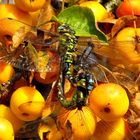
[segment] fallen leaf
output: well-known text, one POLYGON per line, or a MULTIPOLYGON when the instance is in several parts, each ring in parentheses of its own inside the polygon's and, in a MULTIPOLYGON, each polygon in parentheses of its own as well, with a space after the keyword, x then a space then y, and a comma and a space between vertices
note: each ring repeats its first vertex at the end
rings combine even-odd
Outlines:
POLYGON ((136 23, 136 27, 140 27, 140 17, 131 15, 126 15, 128 16, 125 16, 118 18, 116 22, 113 26, 111 32, 111 37, 113 38, 119 31, 125 27, 135 27, 134 23, 135 25, 136 23))

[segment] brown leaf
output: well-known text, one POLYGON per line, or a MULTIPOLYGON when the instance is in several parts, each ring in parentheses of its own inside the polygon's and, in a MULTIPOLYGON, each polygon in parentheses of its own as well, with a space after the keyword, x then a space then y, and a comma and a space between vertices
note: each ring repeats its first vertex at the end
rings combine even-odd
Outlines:
POLYGON ((100 30, 106 34, 108 37, 109 35, 107 34, 110 34, 112 27, 114 24, 115 23, 109 23, 108 21, 104 22, 106 21, 102 22, 98 22, 98 26, 100 30))
POLYGON ((134 27, 134 25, 135 23, 137 28, 138 27, 140 26, 140 17, 131 15, 126 15, 128 16, 125 16, 118 18, 116 22, 112 28, 111 33, 111 37, 113 38, 119 31, 125 27, 134 27))
POLYGON ((66 124, 66 128, 65 132, 66 130, 65 135, 66 140, 72 138, 73 133, 72 129, 72 125, 70 121, 68 119, 66 124))
POLYGON ((60 109, 60 105, 61 107, 59 100, 58 102, 56 94, 58 91, 57 86, 57 82, 54 82, 50 91, 48 94, 45 104, 45 106, 42 112, 42 118, 49 116, 53 111, 54 115, 56 112, 56 115, 59 111, 60 109))
POLYGON ((100 30, 104 32, 105 34, 109 36, 110 33, 113 25, 115 24, 117 19, 116 20, 111 12, 108 12, 108 14, 107 18, 106 18, 101 21, 100 21, 97 23, 100 30))
POLYGON ((125 116, 127 118, 127 122, 129 126, 129 133, 130 131, 132 135, 132 139, 133 138, 137 140, 140 139, 140 132, 139 134, 140 130, 140 119, 138 117, 137 113, 135 112, 131 109, 129 109, 125 116))
POLYGON ((55 13, 53 9, 53 8, 49 2, 50 1, 46 1, 46 2, 43 7, 40 11, 40 14, 39 14, 37 26, 41 28, 41 29, 50 30, 51 28, 51 24, 53 23, 48 23, 51 19, 54 14, 55 16, 55 13))
POLYGON ((12 50, 10 51, 14 51, 23 41, 26 35, 29 31, 30 30, 25 28, 27 27, 24 26, 22 27, 20 27, 14 34, 12 38, 13 43, 10 49, 12 50))

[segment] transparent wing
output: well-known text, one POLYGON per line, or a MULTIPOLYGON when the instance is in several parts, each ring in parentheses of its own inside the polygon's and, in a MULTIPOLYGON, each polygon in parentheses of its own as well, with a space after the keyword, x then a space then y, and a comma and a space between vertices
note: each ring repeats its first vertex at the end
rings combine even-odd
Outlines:
MULTIPOLYGON (((76 65, 78 65, 75 67, 79 67, 85 71, 91 73, 95 79, 95 81, 109 82, 107 78, 108 76, 106 75, 111 75, 114 79, 115 82, 117 82, 117 80, 113 74, 110 69, 110 65, 108 63, 108 59, 105 55, 101 57, 102 56, 95 53, 97 52, 94 52, 94 50, 97 44, 93 44, 92 51, 91 49, 89 53, 87 49, 89 49, 88 46, 87 41, 84 46, 83 44, 82 46, 78 44, 79 45, 77 51, 76 50, 77 56, 81 59, 77 59, 76 65), (87 55, 86 53, 85 55, 86 51, 90 54, 87 55), (88 56, 85 56, 86 55, 88 56)), ((108 47, 107 45, 106 47, 108 47)))
POLYGON ((139 48, 139 41, 136 42, 135 40, 127 41, 115 41, 115 39, 110 41, 107 42, 109 43, 105 43, 98 40, 94 38, 79 38, 79 48, 81 49, 85 47, 86 46, 86 42, 91 41, 94 45, 95 43, 95 46, 93 50, 94 52, 95 53, 102 56, 107 58, 111 60, 114 60, 114 64, 115 62, 118 63, 116 62, 123 64, 134 64, 139 63, 140 59, 139 48), (127 58, 127 62, 126 60, 127 58))
POLYGON ((40 49, 36 48, 30 43, 29 42, 27 46, 24 45, 17 48, 16 49, 15 51, 9 52, 8 51, 4 45, 0 48, 1 49, 0 54, 1 52, 0 60, 10 64, 14 67, 25 71, 42 72, 51 72, 53 63, 55 62, 59 62, 59 57, 57 53, 54 49, 50 48, 45 48, 45 47, 40 49))
MULTIPOLYGON (((17 19, 7 18, 3 18, 5 19, 0 19, 1 20, 10 20, 15 22, 16 23, 20 23, 22 26, 15 32, 13 36, 7 35, 9 36, 4 36, 4 43, 1 45, 0 50, 0 60, 2 60, 12 65, 13 65, 13 67, 27 71, 45 72, 46 71, 50 72, 52 67, 51 64, 55 61, 59 59, 57 55, 57 51, 55 54, 56 47, 55 42, 56 44, 59 40, 59 34, 42 29, 41 29, 37 26, 32 26, 25 23, 21 21, 15 20, 17 19), (52 58, 49 57, 51 51, 53 54, 53 56, 51 55, 52 58), (50 52, 49 50, 50 48, 50 52)), ((47 24, 48 22, 44 23, 47 24)))

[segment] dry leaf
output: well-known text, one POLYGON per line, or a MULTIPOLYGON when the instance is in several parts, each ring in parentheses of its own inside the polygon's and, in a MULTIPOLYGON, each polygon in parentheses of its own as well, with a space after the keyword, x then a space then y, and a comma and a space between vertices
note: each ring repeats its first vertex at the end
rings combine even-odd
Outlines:
POLYGON ((10 51, 14 51, 23 41, 26 35, 29 31, 30 30, 27 30, 25 26, 21 27, 15 32, 15 33, 12 38, 13 44, 10 49, 12 50, 10 51))
POLYGON ((109 36, 113 25, 115 24, 117 19, 115 19, 114 14, 113 16, 112 12, 108 12, 108 14, 106 18, 101 21, 97 22, 97 24, 100 30, 104 32, 106 35, 107 36, 109 36))
POLYGON ((134 22, 136 22, 136 27, 139 27, 140 25, 140 17, 131 15, 127 15, 129 16, 125 16, 118 18, 116 22, 112 28, 111 33, 111 37, 113 38, 119 31, 125 27, 130 26, 134 27, 134 22))
POLYGON ((40 13, 38 19, 37 27, 38 27, 42 29, 49 30, 51 29, 51 24, 53 23, 48 23, 51 19, 54 14, 55 16, 55 13, 53 9, 53 8, 50 3, 46 1, 46 5, 45 3, 43 7, 40 11, 40 13))
POLYGON ((133 136, 133 137, 135 140, 139 140, 140 138, 140 132, 139 134, 140 130, 140 119, 137 114, 136 112, 131 109, 129 109, 125 116, 126 117, 129 129, 129 130, 133 136))
POLYGON ((61 106, 59 101, 57 99, 56 93, 58 92, 57 83, 58 82, 54 82, 52 85, 52 87, 50 91, 46 100, 45 106, 42 112, 42 118, 44 118, 48 116, 53 112, 55 114, 57 114, 60 110, 61 106))

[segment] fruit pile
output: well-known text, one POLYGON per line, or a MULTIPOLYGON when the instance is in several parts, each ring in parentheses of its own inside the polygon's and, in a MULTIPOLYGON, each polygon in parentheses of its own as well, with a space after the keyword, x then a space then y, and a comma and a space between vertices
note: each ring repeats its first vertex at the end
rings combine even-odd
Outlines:
MULTIPOLYGON (((139 119, 140 115, 139 94, 140 50, 139 48, 140 16, 139 0, 118 0, 117 4, 114 0, 104 2, 102 1, 74 0, 15 0, 10 4, 0 4, 0 79, 0 135, 0 140, 21 140, 25 138, 30 139, 53 140, 126 140, 139 139, 139 119), (58 15, 66 9, 73 6, 77 6, 83 8, 87 7, 94 18, 92 25, 96 24, 96 28, 86 25, 87 21, 85 19, 85 23, 80 22, 82 19, 78 18, 81 25, 95 31, 95 35, 108 43, 103 43, 93 37, 93 34, 89 32, 84 33, 85 29, 82 34, 77 23, 72 23, 67 18, 65 21, 75 25, 73 25, 77 30, 75 31, 77 36, 84 42, 89 39, 95 43, 94 52, 98 58, 103 58, 107 65, 106 69, 108 73, 103 72, 104 75, 101 81, 95 80, 95 86, 88 96, 85 106, 79 106, 73 109, 68 109, 63 107, 57 98, 58 87, 57 86, 57 82, 61 68, 60 67, 60 57, 54 49, 58 47, 58 43, 53 43, 50 45, 45 46, 46 41, 51 42, 53 37, 55 38, 58 34, 57 29, 58 25, 56 17, 59 19, 65 18, 65 14, 58 15), (30 64, 27 63, 22 55, 24 53, 28 55, 30 64), (23 40, 28 42, 27 48, 29 49, 29 53, 23 46, 23 40), (44 32, 48 33, 44 40, 44 32), (36 67, 36 69, 32 68, 32 62, 36 67), (108 82, 103 82, 105 78, 108 82), (22 58, 21 62, 17 59, 22 58), (89 35, 85 37, 85 33, 89 35), (49 68, 43 67, 47 65, 49 68), (51 34, 51 32, 55 33, 57 34, 51 34)), ((65 78, 64 85, 64 90, 66 98, 70 101, 77 87, 72 85, 69 80, 65 78)), ((72 22, 75 22, 74 16, 71 10, 70 13, 69 19, 73 19, 72 22)), ((88 14, 86 19, 90 19, 88 14)), ((83 14, 81 10, 81 15, 83 14)))

